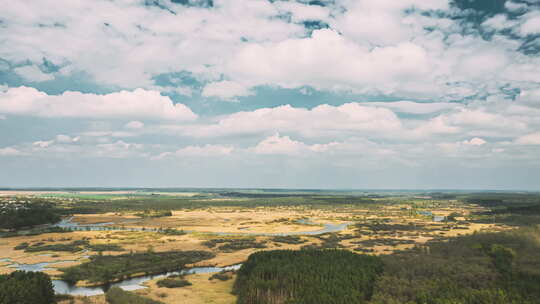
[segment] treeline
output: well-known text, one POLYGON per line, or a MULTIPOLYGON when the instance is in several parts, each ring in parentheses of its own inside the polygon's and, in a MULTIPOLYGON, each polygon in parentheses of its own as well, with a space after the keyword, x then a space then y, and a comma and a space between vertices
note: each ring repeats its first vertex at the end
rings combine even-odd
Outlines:
POLYGON ((213 253, 205 251, 171 251, 169 252, 157 252, 135 253, 125 254, 112 256, 110 255, 100 255, 90 257, 90 261, 71 267, 60 269, 63 273, 60 277, 66 281, 73 284, 81 280, 85 280, 91 283, 100 284, 105 284, 129 278, 138 274, 144 274, 148 275, 180 270, 184 268, 186 264, 190 264, 215 257, 213 253))
POLYGON ((464 198, 467 202, 477 204, 489 208, 486 212, 475 214, 475 222, 491 223, 495 222, 515 226, 534 226, 540 224, 540 194, 536 193, 497 193, 493 194, 477 194, 464 198))
POLYGON ((1 205, 0 214, 0 229, 10 229, 10 230, 30 227, 45 224, 54 223, 59 221, 60 217, 52 204, 44 202, 37 202, 33 203, 6 203, 1 205))
POLYGON ((81 200, 70 203, 66 208, 61 210, 65 215, 78 213, 82 214, 131 211, 136 211, 139 215, 144 216, 145 210, 149 210, 149 214, 164 212, 162 216, 167 216, 171 210, 192 209, 214 207, 244 207, 248 208, 259 207, 270 207, 287 206, 291 207, 302 206, 327 207, 332 207, 336 205, 369 205, 389 203, 360 196, 344 195, 293 195, 281 194, 259 197, 260 196, 246 197, 245 195, 235 194, 230 200, 214 201, 207 198, 181 197, 158 196, 154 197, 135 197, 124 199, 107 200, 107 204, 103 204, 103 200, 81 200))
POLYGON ((325 303, 331 304, 364 303, 371 298, 376 276, 382 272, 382 262, 378 257, 356 254, 342 250, 302 250, 298 251, 286 250, 277 250, 253 253, 238 271, 233 290, 238 296, 238 304, 267 304, 290 303, 300 304, 325 303))
POLYGON ((52 304, 56 303, 53 287, 52 283, 48 275, 40 272, 32 272, 16 271, 6 275, 0 275, 0 304, 52 304))
POLYGON ((538 241, 540 234, 539 228, 525 228, 514 231, 499 233, 482 233, 451 239, 447 242, 434 243, 416 250, 382 257, 386 270, 377 280, 372 303, 382 304, 405 303, 430 304, 456 303, 463 304, 526 304, 538 303, 540 296, 540 245, 538 241))

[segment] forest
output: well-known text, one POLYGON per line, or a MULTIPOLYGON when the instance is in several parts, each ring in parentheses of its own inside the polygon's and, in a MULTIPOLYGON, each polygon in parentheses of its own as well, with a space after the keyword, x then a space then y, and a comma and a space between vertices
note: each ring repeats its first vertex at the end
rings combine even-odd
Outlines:
POLYGON ((233 290, 238 296, 238 304, 265 303, 270 304, 293 303, 316 303, 335 304, 357 303, 390 304, 406 303, 411 304, 528 304, 538 303, 540 296, 540 227, 529 227, 500 233, 478 233, 451 239, 445 242, 431 242, 424 246, 417 246, 412 250, 378 257, 351 253, 343 250, 325 250, 275 251, 259 252, 252 254, 240 269, 233 290))
POLYGON ((233 291, 238 295, 238 304, 252 304, 303 303, 307 304, 314 303, 364 303, 372 297, 374 278, 382 272, 382 263, 379 257, 355 254, 348 251, 338 250, 276 250, 274 251, 258 252, 251 255, 238 272, 233 291))
POLYGON ((56 212, 52 203, 37 201, 39 202, 7 203, 0 204, 0 229, 9 229, 7 230, 17 229, 58 222, 60 218, 59 214, 56 212))

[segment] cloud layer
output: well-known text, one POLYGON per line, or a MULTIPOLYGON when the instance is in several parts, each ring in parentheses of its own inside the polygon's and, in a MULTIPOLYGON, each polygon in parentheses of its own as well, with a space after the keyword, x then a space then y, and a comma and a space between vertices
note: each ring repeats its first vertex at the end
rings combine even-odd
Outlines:
MULTIPOLYGON (((519 187, 521 182, 529 188, 539 187, 529 182, 540 178, 540 6, 533 1, 510 0, 474 5, 469 1, 429 0, 398 0, 276 1, 258 0, 136 1, 76 0, 65 3, 59 11, 55 0, 15 1, 0 11, 0 164, 14 172, 13 183, 24 185, 29 176, 48 176, 57 171, 60 184, 89 163, 104 170, 133 170, 133 183, 181 181, 201 186, 215 185, 262 186, 349 186, 406 187, 463 187, 463 176, 472 176, 469 182, 490 188, 519 187), (361 178, 368 171, 374 182, 361 178)), ((0 185, 13 182, 7 175, 0 177, 0 185)), ((120 176, 108 185, 122 185, 120 176)), ((98 184, 102 180, 87 177, 98 184)))

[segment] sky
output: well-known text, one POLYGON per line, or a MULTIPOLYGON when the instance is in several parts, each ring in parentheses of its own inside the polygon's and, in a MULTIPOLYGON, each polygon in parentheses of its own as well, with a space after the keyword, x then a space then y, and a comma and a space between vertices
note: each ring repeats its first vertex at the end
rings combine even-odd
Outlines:
POLYGON ((0 187, 222 187, 388 189, 501 189, 540 190, 540 0, 290 0, 23 0, 11 2, 0 9, 0 187))

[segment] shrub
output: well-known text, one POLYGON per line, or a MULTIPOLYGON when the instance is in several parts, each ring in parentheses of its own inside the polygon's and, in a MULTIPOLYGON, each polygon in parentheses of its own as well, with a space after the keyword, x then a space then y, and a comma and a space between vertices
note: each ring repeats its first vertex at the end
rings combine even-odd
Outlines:
POLYGON ((161 280, 160 280, 156 283, 158 287, 173 288, 183 287, 193 285, 190 282, 182 278, 166 278, 161 280))

